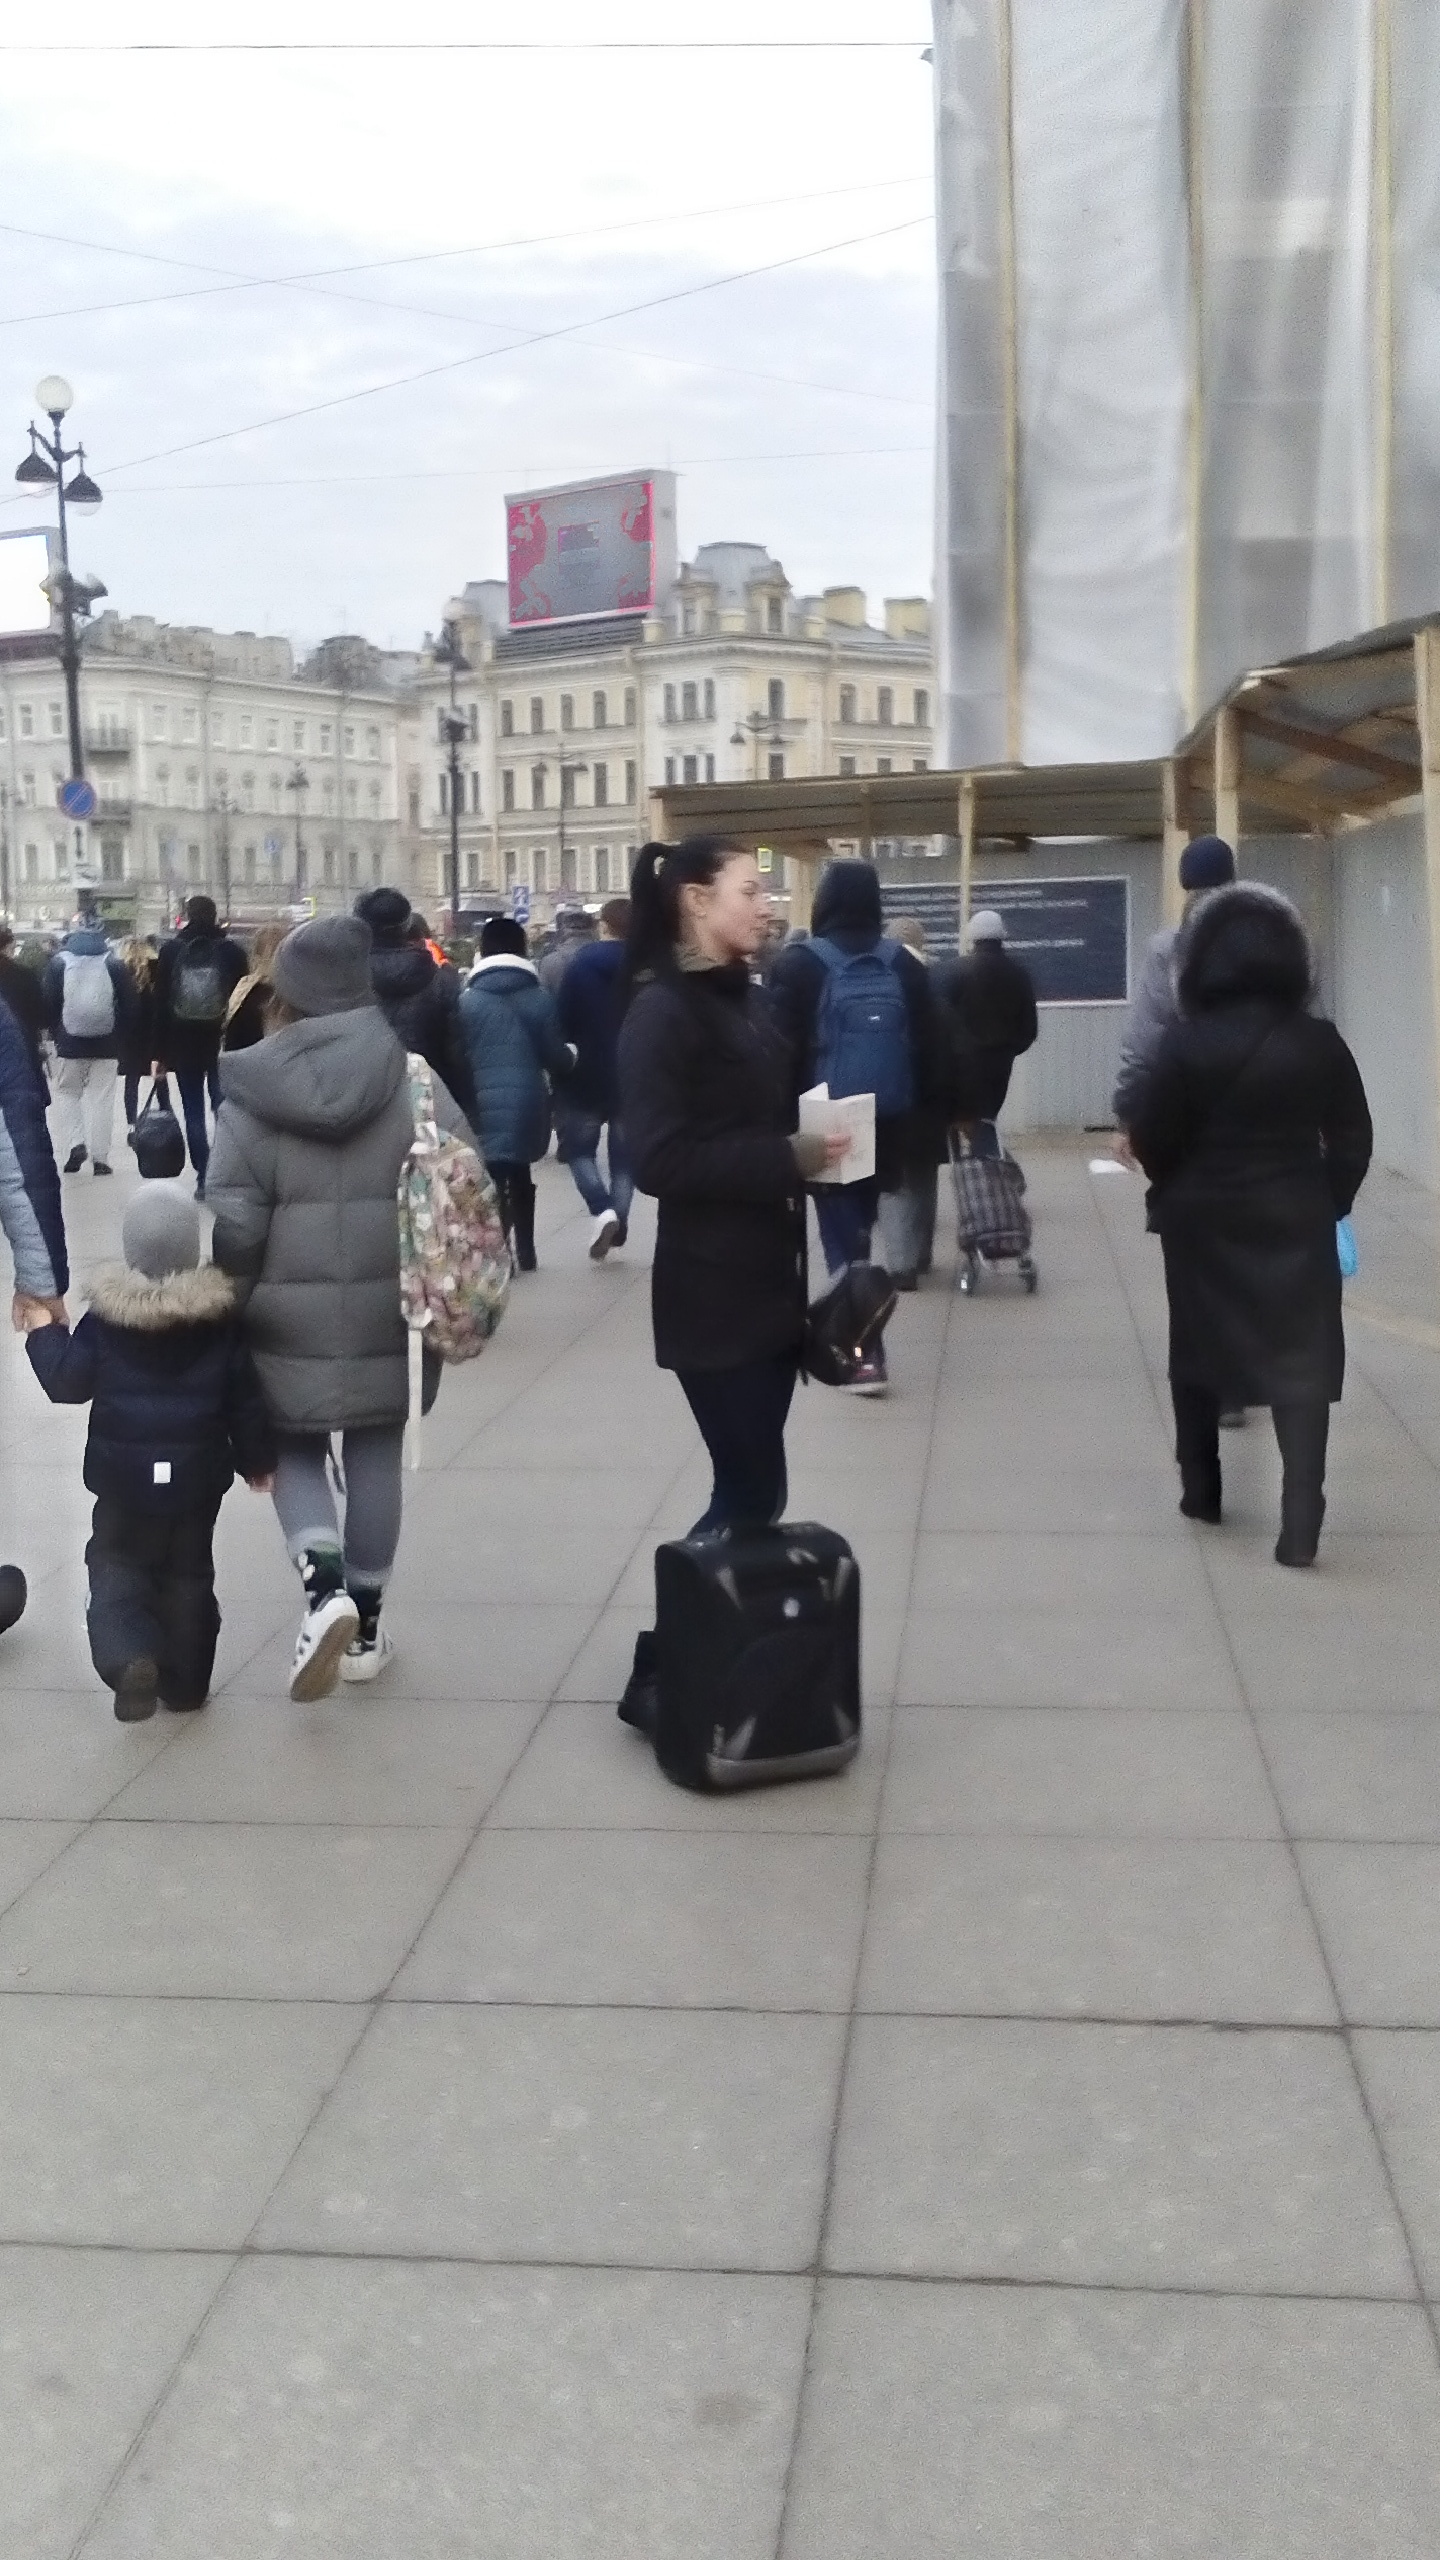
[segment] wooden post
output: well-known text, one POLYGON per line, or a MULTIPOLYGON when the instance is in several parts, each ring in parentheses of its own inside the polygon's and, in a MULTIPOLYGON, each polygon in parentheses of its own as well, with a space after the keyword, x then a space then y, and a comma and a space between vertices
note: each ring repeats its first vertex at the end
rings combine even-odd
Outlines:
POLYGON ((792 930, 808 931, 812 914, 815 865, 813 858, 792 854, 785 857, 789 903, 789 923, 792 930))
POLYGON ((1431 1087, 1432 1169, 1440 1162, 1440 629, 1424 628, 1414 636, 1417 720, 1422 760, 1423 819, 1433 1025, 1430 1058, 1431 1087))
POLYGON ((1204 504, 1204 154, 1205 0, 1187 0, 1188 115, 1187 120, 1187 181, 1190 303, 1189 322, 1189 386, 1185 498, 1186 542, 1185 660, 1183 678, 1187 722, 1193 725, 1198 718, 1201 675, 1201 556, 1204 504))
POLYGON ((1162 771, 1161 915, 1164 926, 1178 925, 1183 911, 1184 896, 1179 877, 1180 858, 1188 839, 1188 830, 1182 814, 1183 796, 1183 777, 1174 760, 1167 758, 1162 771))
POLYGON ((1002 343, 1002 413, 1004 462, 1003 577, 1005 668, 1005 752, 1008 763, 1019 763, 1023 737, 1020 646, 1019 478, 1018 288, 1013 115, 1013 29, 1011 0, 998 0, 1001 183, 999 212, 1002 343))
POLYGON ((959 946, 963 949, 971 911, 973 865, 975 834, 975 785, 973 775, 967 774, 961 778, 958 812, 959 842, 959 886, 958 909, 959 946))
POLYGON ((1238 872, 1240 845, 1240 790, 1242 747, 1240 726, 1234 707, 1226 704, 1216 715, 1214 746, 1214 776, 1215 832, 1230 844, 1236 855, 1238 872))
POLYGON ((1372 529, 1373 619, 1379 628, 1389 623, 1392 609, 1391 540, 1395 390, 1394 374, 1393 105, 1392 75, 1393 31, 1391 0, 1375 0, 1374 15, 1372 172, 1371 177, 1371 272, 1374 303, 1374 487, 1372 529))

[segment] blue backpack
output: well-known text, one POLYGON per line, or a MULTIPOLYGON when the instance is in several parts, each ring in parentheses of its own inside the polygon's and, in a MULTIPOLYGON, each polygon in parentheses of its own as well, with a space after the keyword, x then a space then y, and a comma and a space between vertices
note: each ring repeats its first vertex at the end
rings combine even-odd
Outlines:
POLYGON ((825 1082, 834 1097, 873 1092, 877 1119, 898 1116, 913 1108, 914 1088, 908 1010, 898 971, 899 945, 883 938, 871 950, 850 955, 826 937, 812 937, 809 947, 821 961, 826 973, 818 1010, 815 1080, 825 1082))

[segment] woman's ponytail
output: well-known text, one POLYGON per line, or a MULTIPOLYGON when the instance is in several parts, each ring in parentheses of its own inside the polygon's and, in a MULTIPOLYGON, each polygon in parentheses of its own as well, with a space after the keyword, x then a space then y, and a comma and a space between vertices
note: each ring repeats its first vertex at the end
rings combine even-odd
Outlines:
POLYGON ((622 975, 622 1005, 627 1007, 642 979, 661 973, 673 960, 681 938, 681 890, 687 885, 710 885, 739 849, 726 838, 696 834, 672 846, 654 840, 641 848, 630 881, 631 916, 622 975))

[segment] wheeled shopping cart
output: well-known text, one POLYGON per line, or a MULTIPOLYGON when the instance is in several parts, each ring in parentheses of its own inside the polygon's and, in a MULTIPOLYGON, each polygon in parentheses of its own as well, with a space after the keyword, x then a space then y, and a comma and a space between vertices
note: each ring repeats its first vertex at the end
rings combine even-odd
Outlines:
POLYGON ((983 1271, 1010 1262, 1027 1293, 1034 1294, 1039 1276, 1031 1250, 1033 1228, 1025 1203, 1026 1179, 1020 1164, 1006 1150, 993 1123, 982 1123, 975 1141, 952 1129, 948 1147, 957 1208, 957 1239, 961 1260, 957 1283, 962 1294, 974 1294, 983 1271))

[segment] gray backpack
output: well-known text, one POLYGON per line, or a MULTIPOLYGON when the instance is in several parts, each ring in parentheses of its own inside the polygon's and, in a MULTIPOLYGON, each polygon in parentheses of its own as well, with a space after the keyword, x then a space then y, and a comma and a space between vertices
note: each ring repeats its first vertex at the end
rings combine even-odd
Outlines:
POLYGON ((61 1019, 64 1032, 72 1038, 89 1040, 109 1038, 114 1032, 116 1019, 115 989, 106 955, 98 953, 78 954, 67 952, 63 956, 63 977, 61 1019))

